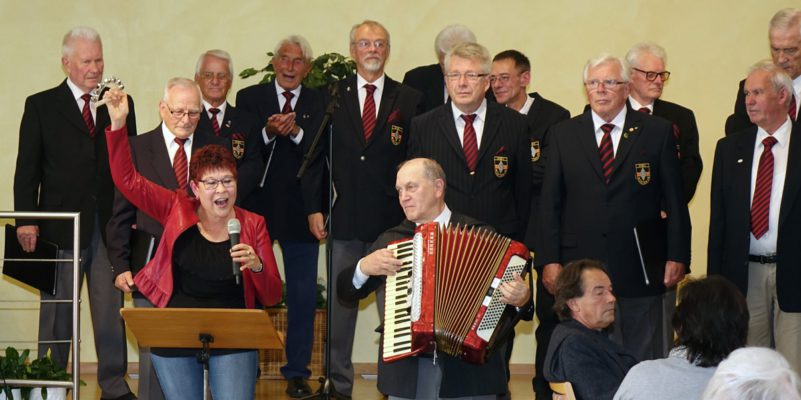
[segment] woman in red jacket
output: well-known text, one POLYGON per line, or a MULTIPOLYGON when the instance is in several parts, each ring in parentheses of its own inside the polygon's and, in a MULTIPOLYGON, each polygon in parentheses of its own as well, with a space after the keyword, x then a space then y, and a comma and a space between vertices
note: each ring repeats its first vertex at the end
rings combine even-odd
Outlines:
MULTIPOLYGON (((237 191, 235 162, 229 150, 217 145, 207 146, 193 153, 189 173, 190 186, 194 197, 181 190, 171 191, 149 181, 137 173, 131 159, 125 124, 128 108, 124 91, 113 89, 104 96, 112 122, 106 130, 110 166, 115 185, 131 203, 161 223, 165 229, 153 259, 133 279, 139 291, 157 307, 200 308, 254 308, 256 304, 269 305, 277 303, 281 295, 281 282, 276 266, 270 239, 262 216, 234 207, 237 191), (227 224, 233 217, 241 221, 241 243, 230 247, 227 224), (231 269, 232 260, 241 264, 241 285, 236 281, 231 269)), ((233 350, 211 350, 209 377, 214 399, 252 399, 254 395, 258 357, 257 350, 237 349, 233 350)), ((202 399, 203 372, 193 349, 151 349, 151 357, 166 399, 202 399)), ((199 118, 200 107, 190 104, 170 105, 166 99, 160 106, 169 107, 172 118, 199 118)))

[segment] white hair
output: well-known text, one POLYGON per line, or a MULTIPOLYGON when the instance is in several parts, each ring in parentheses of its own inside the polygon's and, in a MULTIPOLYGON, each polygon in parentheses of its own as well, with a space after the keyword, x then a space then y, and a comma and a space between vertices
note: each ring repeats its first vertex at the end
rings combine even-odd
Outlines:
POLYGON ((168 102, 169 96, 169 91, 174 87, 179 87, 195 89, 197 91, 199 99, 203 97, 199 86, 194 80, 182 77, 174 77, 169 80, 165 86, 164 93, 162 100, 165 102, 168 102))
POLYGON ((281 47, 287 44, 293 44, 298 46, 301 50, 302 55, 308 61, 306 62, 311 62, 313 58, 313 54, 312 49, 308 41, 303 36, 299 35, 290 35, 283 39, 278 42, 275 48, 273 53, 275 58, 277 56, 281 47))
POLYGON ((769 25, 769 32, 775 30, 789 30, 794 28, 801 32, 801 10, 793 8, 786 8, 778 11, 771 19, 769 25))
POLYGON ((586 81, 588 76, 589 69, 594 68, 607 63, 617 63, 620 67, 622 81, 627 82, 630 80, 630 66, 625 60, 607 53, 602 53, 602 54, 592 59, 588 60, 583 69, 583 80, 586 81))
POLYGON ((234 69, 232 60, 231 56, 227 51, 219 49, 213 49, 205 52, 198 57, 196 64, 195 71, 195 75, 199 75, 202 64, 206 56, 210 56, 218 58, 223 60, 227 62, 230 77, 233 79, 234 73, 234 69))
POLYGON ((784 357, 774 350, 760 347, 745 347, 733 351, 728 358, 720 363, 702 395, 701 399, 708 400, 801 400, 799 380, 797 373, 793 371, 784 357))
POLYGON ((372 20, 364 20, 363 22, 353 25, 349 35, 350 45, 355 45, 356 43, 355 36, 356 38, 356 31, 363 26, 367 26, 373 29, 378 29, 382 31, 386 34, 387 47, 390 47, 390 35, 388 30, 380 23, 376 21, 372 20))
POLYGON ((453 24, 446 27, 439 32, 435 39, 435 52, 439 60, 442 61, 445 55, 454 47, 459 44, 467 42, 477 42, 476 37, 470 29, 463 25, 459 24, 453 24))
POLYGON ((451 60, 454 56, 465 59, 478 61, 481 66, 481 73, 489 73, 491 69, 491 57, 489 51, 483 46, 477 43, 466 42, 458 44, 447 53, 444 60, 445 72, 449 71, 451 60))
POLYGON ((64 35, 62 42, 62 57, 69 57, 72 53, 74 49, 73 46, 73 42, 79 39, 99 43, 102 47, 102 42, 99 33, 93 28, 86 26, 78 26, 73 28, 64 35))
POLYGON ((640 59, 643 55, 648 54, 652 55, 660 59, 663 64, 667 65, 667 57, 665 49, 656 43, 650 42, 640 42, 631 47, 631 48, 627 53, 625 57, 628 64, 632 67, 640 67, 640 59))
POLYGON ((793 82, 792 80, 783 68, 777 66, 770 60, 761 60, 750 67, 748 71, 748 76, 757 71, 764 71, 770 74, 772 86, 776 93, 779 93, 783 88, 788 95, 787 100, 788 104, 794 93, 793 82))

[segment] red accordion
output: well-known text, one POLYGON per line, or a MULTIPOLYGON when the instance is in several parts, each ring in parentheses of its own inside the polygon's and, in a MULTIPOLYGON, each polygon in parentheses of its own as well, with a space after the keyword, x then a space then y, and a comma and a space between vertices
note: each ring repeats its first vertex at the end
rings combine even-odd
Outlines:
POLYGON ((386 363, 425 352, 440 351, 472 363, 483 363, 499 338, 496 331, 506 308, 497 289, 500 283, 514 280, 515 272, 524 277, 529 257, 529 251, 523 244, 484 229, 455 226, 441 227, 435 222, 418 226, 413 238, 392 242, 389 247, 404 264, 395 276, 387 276, 386 287, 382 357, 386 363))

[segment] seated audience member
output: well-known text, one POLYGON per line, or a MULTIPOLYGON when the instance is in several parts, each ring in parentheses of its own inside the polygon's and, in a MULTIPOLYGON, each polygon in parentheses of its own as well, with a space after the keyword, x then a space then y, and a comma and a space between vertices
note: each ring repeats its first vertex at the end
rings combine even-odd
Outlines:
POLYGON ((682 287, 679 294, 679 303, 672 318, 676 346, 665 359, 643 361, 632 368, 626 376, 616 394, 614 399, 698 399, 715 371, 717 365, 733 351, 745 345, 748 331, 749 314, 745 298, 733 284, 720 276, 711 276, 703 279, 691 281, 682 287))
MULTIPOLYGON (((281 297, 281 282, 276 266, 271 243, 263 217, 234 206, 237 193, 236 164, 230 150, 218 145, 209 145, 192 154, 191 167, 186 168, 187 163, 180 163, 188 174, 193 198, 183 190, 171 191, 142 177, 134 167, 126 134, 125 118, 129 113, 124 91, 113 89, 105 95, 111 121, 111 128, 106 128, 107 144, 112 177, 117 188, 130 202, 166 227, 153 258, 133 279, 139 291, 157 307, 194 308, 254 308, 257 304, 274 305, 281 297), (227 224, 233 217, 241 221, 241 243, 230 247, 227 224), (232 270, 232 260, 240 264, 241 280, 235 279, 232 270)), ((258 352, 249 349, 211 351, 209 381, 213 399, 254 399, 258 352)), ((203 397, 203 369, 197 360, 193 349, 155 349, 151 350, 151 358, 166 399, 199 399, 203 397)), ((201 110, 196 104, 167 104, 163 101, 159 107, 167 108, 174 118, 192 120, 199 118, 201 110)))
POLYGON ((561 321, 553 331, 546 356, 544 368, 545 379, 550 382, 571 382, 577 399, 611 399, 630 368, 637 363, 636 359, 618 344, 610 340, 605 329, 615 321, 615 298, 609 276, 599 260, 581 259, 569 263, 561 272, 556 282, 554 310, 561 321))
POLYGON ((702 395, 701 400, 760 400, 764 399, 777 400, 801 400, 801 387, 798 374, 792 370, 785 358, 779 353, 772 349, 761 347, 746 347, 734 351, 727 359, 721 362, 702 395))

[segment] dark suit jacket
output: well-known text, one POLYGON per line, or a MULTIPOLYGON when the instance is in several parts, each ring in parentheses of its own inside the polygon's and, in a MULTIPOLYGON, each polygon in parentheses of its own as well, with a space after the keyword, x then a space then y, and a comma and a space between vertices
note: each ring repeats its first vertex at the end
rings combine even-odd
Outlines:
POLYGON ((679 133, 678 146, 680 157, 679 163, 685 201, 688 202, 693 198, 703 167, 702 161, 699 150, 699 135, 697 126, 693 111, 680 105, 659 99, 655 99, 653 110, 653 115, 661 117, 676 125, 673 129, 678 129, 679 133))
POLYGON ((412 120, 412 135, 409 146, 409 158, 422 157, 432 158, 439 162, 445 171, 447 186, 445 197, 447 204, 454 210, 477 218, 490 224, 501 234, 522 242, 530 210, 532 179, 532 166, 527 122, 524 116, 497 103, 487 102, 486 122, 479 147, 477 168, 474 176, 469 173, 462 145, 459 139, 450 102, 412 120), (506 163, 504 171, 501 161, 506 163))
POLYGON ((577 399, 604 399, 611 400, 628 372, 638 361, 618 344, 611 341, 606 333, 592 330, 587 328, 580 323, 571 319, 560 323, 553 331, 545 361, 544 372, 545 378, 551 382, 571 382, 577 399))
POLYGON ((442 69, 438 63, 430 65, 420 66, 408 71, 404 76, 402 83, 420 91, 423 95, 420 110, 423 113, 431 110, 445 103, 444 99, 445 87, 444 77, 442 69))
MULTIPOLYGON (((227 140, 237 164, 238 175, 237 204, 241 204, 244 197, 255 190, 260 181, 263 170, 259 143, 263 143, 261 136, 261 130, 262 126, 254 116, 247 112, 242 112, 227 102, 221 126, 221 136, 227 140)), ((210 119, 204 107, 195 132, 215 136, 210 119)))
MULTIPOLYGON (((264 216, 271 236, 275 240, 285 240, 311 242, 317 241, 311 234, 308 228, 305 203, 300 184, 296 177, 303 160, 307 144, 314 139, 325 111, 325 100, 323 94, 314 89, 303 87, 295 107, 296 122, 304 131, 301 142, 297 144, 287 137, 277 136, 269 145, 265 145, 263 139, 257 143, 258 155, 263 166, 270 159, 269 170, 263 187, 258 188, 242 201, 243 207, 264 216)), ((269 116, 281 113, 275 87, 275 81, 244 88, 237 93, 237 102, 239 109, 254 115, 261 125, 265 125, 269 116)), ((259 181, 264 172, 262 168, 259 181)))
MULTIPOLYGON (((731 280, 746 295, 748 285, 748 261, 750 238, 751 177, 757 171, 751 171, 757 130, 755 126, 728 136, 718 141, 713 168, 711 196, 708 254, 708 273, 721 275, 731 280)), ((786 312, 801 312, 801 245, 801 204, 798 199, 801 182, 801 128, 795 123, 791 135, 785 180, 779 215, 777 246, 776 290, 780 308, 786 312)))
MULTIPOLYGON (((365 142, 355 76, 342 80, 338 83, 339 107, 332 118, 333 180, 337 195, 336 203, 333 210, 331 235, 334 239, 347 240, 357 239, 366 242, 372 242, 382 232, 403 220, 403 214, 397 199, 397 193, 394 187, 397 166, 406 158, 407 146, 411 132, 411 119, 415 115, 421 96, 419 92, 397 82, 386 76, 382 97, 379 105, 375 128, 369 141, 365 142)), ((326 136, 317 146, 311 166, 301 181, 307 214, 324 211, 321 206, 323 197, 324 179, 324 157, 329 147, 329 140, 326 136)))
MULTIPOLYGON (((492 352, 485 364, 479 365, 468 363, 441 352, 437 353, 437 362, 441 363, 442 377, 440 397, 470 396, 507 393, 507 378, 505 372, 504 349, 507 344, 503 344, 492 352)), ((384 351, 379 347, 378 374, 378 388, 384 394, 414 399, 416 393, 418 357, 411 357, 384 364, 381 355, 384 351)), ((385 276, 372 276, 359 290, 354 287, 352 281, 356 264, 340 272, 337 278, 337 289, 340 298, 348 300, 358 300, 366 297, 384 284, 385 276)), ((384 248, 391 242, 414 236, 415 223, 405 219, 401 224, 381 234, 371 247, 368 253, 384 248)), ((489 226, 466 216, 453 211, 450 223, 481 227, 492 230, 489 226)), ((509 332, 525 310, 518 313, 512 306, 507 306, 506 312, 515 313, 515 318, 506 326, 495 328, 505 332, 509 332)), ((383 327, 379 327, 378 331, 383 333, 383 327)), ((501 334, 503 338, 509 334, 501 334)))
MULTIPOLYGON (((158 244, 164 227, 151 217, 139 210, 115 189, 113 214, 106 227, 108 256, 116 275, 130 270, 130 245, 132 233, 131 225, 136 224, 137 229, 155 236, 158 244)), ((153 130, 130 139, 130 144, 133 162, 136 168, 142 176, 159 185, 171 190, 177 189, 178 185, 164 140, 161 124, 153 130)), ((197 132, 193 135, 192 146, 192 152, 208 144, 216 144, 228 147, 228 141, 222 137, 217 137, 206 132, 197 132)))
POLYGON ((667 213, 667 259, 690 265, 690 221, 687 206, 682 196, 679 170, 671 124, 660 118, 628 110, 625 122, 613 164, 613 173, 609 185, 605 184, 590 111, 554 126, 550 132, 550 144, 539 214, 540 232, 537 243, 537 266, 553 263, 565 264, 575 259, 594 258, 605 262, 617 295, 624 297, 638 297, 660 294, 664 289, 661 279, 646 287, 633 232, 634 227, 659 219, 662 206, 667 213))
MULTIPOLYGON (((102 229, 111 216, 114 188, 110 173, 104 129, 110 124, 107 108, 103 105, 97 109, 95 124, 95 140, 91 139, 80 110, 65 79, 59 86, 33 95, 27 98, 20 128, 20 134, 14 181, 14 206, 16 211, 81 212, 80 242, 82 247, 88 246, 96 221, 102 229)), ((41 237, 56 243, 61 247, 71 249, 73 244, 73 229, 71 221, 45 220, 19 220, 17 225, 38 225, 41 237)), ((130 112, 126 122, 130 136, 136 135, 135 115, 133 100, 128 96, 130 112)), ((101 235, 105 243, 105 235, 101 235)))

